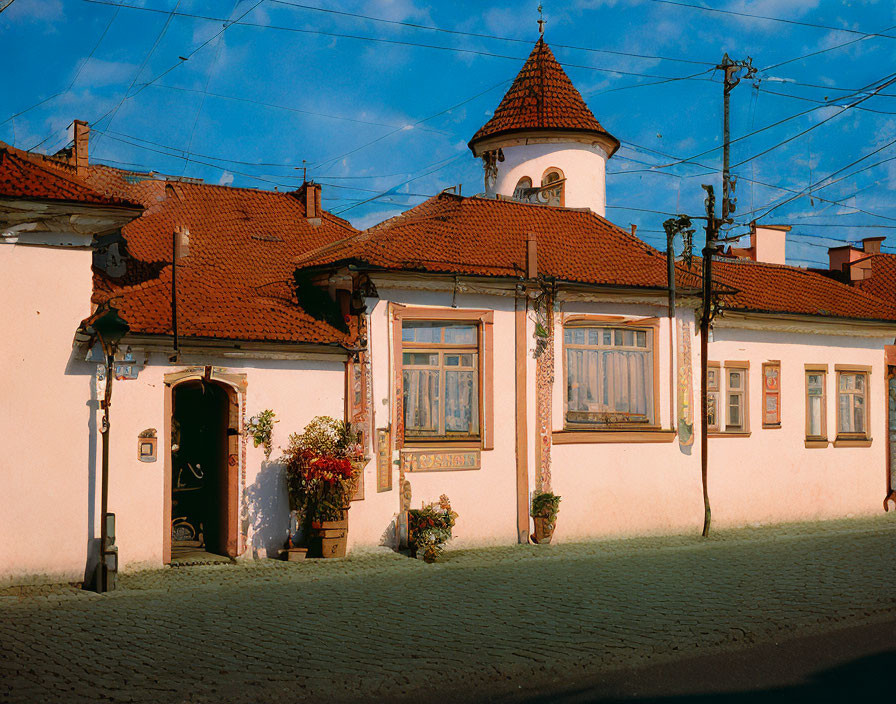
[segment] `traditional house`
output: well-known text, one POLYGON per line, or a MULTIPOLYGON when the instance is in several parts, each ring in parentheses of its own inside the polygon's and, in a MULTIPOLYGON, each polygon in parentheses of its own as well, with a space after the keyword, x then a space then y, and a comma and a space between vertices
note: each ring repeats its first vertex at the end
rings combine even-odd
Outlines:
POLYGON ((886 354, 896 335, 896 302, 879 292, 784 264, 787 228, 754 226, 751 247, 714 265, 719 307, 709 345, 708 474, 702 482, 695 394, 699 392, 699 276, 605 219, 605 164, 620 144, 597 120, 541 39, 492 117, 474 136, 469 147, 483 161, 486 192, 475 198, 443 193, 363 233, 321 209, 318 185, 282 193, 223 187, 88 164, 83 135, 65 162, 4 148, 0 164, 23 163, 46 174, 32 180, 43 187, 61 178, 101 199, 96 205, 120 217, 81 237, 82 259, 69 268, 44 271, 44 249, 32 253, 10 228, 7 201, 44 209, 46 192, 19 192, 25 178, 8 169, 0 173, 1 266, 24 282, 15 288, 23 312, 13 327, 34 332, 3 351, 17 393, 4 399, 8 427, 43 428, 44 413, 55 412, 59 439, 30 445, 4 464, 3 483, 11 508, 3 518, 23 537, 4 546, 3 579, 37 573, 80 579, 98 534, 98 476, 101 414, 98 401, 108 390, 103 356, 95 345, 99 314, 112 304, 130 328, 120 341, 108 431, 109 506, 124 569, 176 560, 178 539, 202 522, 204 550, 228 556, 275 556, 286 540, 288 512, 282 466, 248 441, 244 421, 265 408, 276 411, 275 447, 316 415, 344 415, 362 432, 369 459, 350 514, 349 546, 401 545, 406 509, 448 494, 459 517, 454 531, 457 544, 526 542, 530 533, 529 503, 533 492, 553 491, 562 496, 557 540, 700 530, 708 495, 715 526, 844 516, 880 510, 888 485, 886 354), (44 312, 66 310, 38 330, 31 311, 38 297, 48 297, 44 312), (53 306, 52 277, 81 282, 53 306), (33 379, 39 372, 53 395, 35 399, 33 379), (206 497, 197 504, 189 495, 201 482, 206 497), (86 276, 87 255, 93 256, 92 284, 86 276))

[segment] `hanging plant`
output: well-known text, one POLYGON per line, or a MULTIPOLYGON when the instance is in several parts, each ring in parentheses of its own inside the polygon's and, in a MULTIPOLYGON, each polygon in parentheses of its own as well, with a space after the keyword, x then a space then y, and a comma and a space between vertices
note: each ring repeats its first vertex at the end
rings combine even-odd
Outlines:
POLYGON ((249 435, 253 437, 254 447, 263 446, 266 459, 270 458, 272 451, 272 436, 274 423, 278 422, 275 418, 275 413, 270 409, 266 409, 256 415, 251 417, 246 424, 246 430, 249 435))

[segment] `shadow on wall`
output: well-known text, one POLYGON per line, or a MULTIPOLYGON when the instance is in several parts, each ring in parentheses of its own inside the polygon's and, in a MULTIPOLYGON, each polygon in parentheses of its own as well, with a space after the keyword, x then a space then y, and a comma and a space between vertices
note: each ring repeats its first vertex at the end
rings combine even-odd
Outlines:
POLYGON ((284 465, 278 462, 264 461, 254 483, 247 487, 245 497, 244 532, 250 535, 250 547, 260 556, 278 558, 278 551, 284 547, 288 536, 289 522, 289 505, 284 465))

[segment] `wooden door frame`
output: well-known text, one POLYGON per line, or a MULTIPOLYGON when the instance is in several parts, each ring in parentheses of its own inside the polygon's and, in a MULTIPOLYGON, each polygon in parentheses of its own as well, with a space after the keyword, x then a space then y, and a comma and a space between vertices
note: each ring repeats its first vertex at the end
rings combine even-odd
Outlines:
POLYGON ((245 538, 239 530, 239 507, 245 487, 245 435, 242 429, 247 385, 245 374, 233 374, 220 367, 204 366, 185 369, 164 376, 164 444, 160 451, 164 458, 163 505, 163 563, 168 565, 171 561, 172 462, 171 457, 173 402, 174 388, 184 382, 203 381, 215 383, 225 391, 228 400, 227 443, 227 459, 218 477, 226 477, 228 500, 222 508, 222 524, 226 530, 225 549, 228 556, 237 558, 245 549, 245 538))

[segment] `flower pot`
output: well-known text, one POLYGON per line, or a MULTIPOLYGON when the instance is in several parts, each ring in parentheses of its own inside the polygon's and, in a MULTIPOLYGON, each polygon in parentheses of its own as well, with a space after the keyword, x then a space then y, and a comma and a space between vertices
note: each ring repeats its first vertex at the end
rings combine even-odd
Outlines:
POLYGON ((534 517, 534 521, 535 531, 532 537, 533 541, 538 544, 549 544, 551 540, 555 527, 555 520, 553 523, 549 518, 541 517, 534 517))
POLYGON ((345 557, 347 545, 347 533, 343 532, 339 537, 321 537, 321 557, 326 558, 336 558, 345 557))
POLYGON ((307 555, 308 549, 303 547, 296 547, 287 549, 287 561, 303 561, 307 555))
POLYGON ((312 545, 319 549, 319 553, 322 558, 344 557, 346 553, 348 525, 347 511, 344 511, 340 520, 311 522, 312 545))

